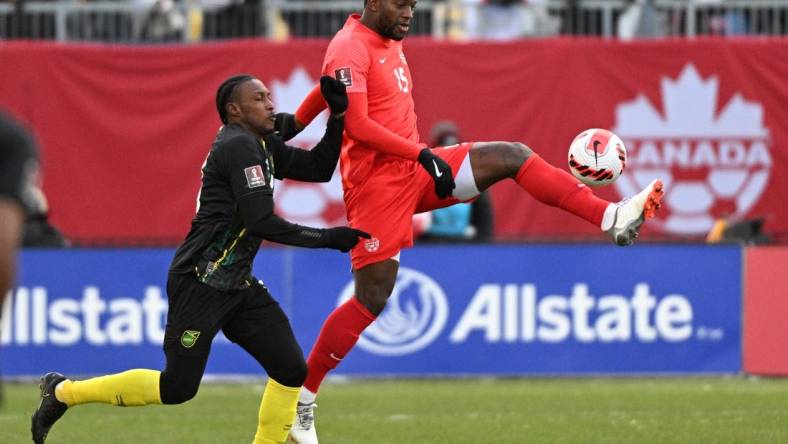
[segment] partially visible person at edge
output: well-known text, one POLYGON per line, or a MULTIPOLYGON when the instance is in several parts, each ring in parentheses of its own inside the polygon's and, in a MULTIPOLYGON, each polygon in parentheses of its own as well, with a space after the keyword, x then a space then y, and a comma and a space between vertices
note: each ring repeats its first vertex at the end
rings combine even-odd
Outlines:
MULTIPOLYGON (((16 121, 8 115, 0 111, 0 310, 2 309, 4 300, 8 296, 15 277, 17 251, 21 242, 25 217, 29 214, 33 204, 33 189, 38 171, 38 160, 36 147, 32 136, 16 121)), ((3 400, 2 390, 0 390, 0 406, 3 400)))
MULTIPOLYGON (((308 357, 308 375, 299 400, 298 416, 291 434, 292 439, 301 444, 317 442, 314 421, 315 398, 322 380, 350 351, 364 330, 383 310, 395 284, 401 249, 413 245, 412 214, 472 200, 496 182, 511 179, 537 200, 582 218, 608 234, 616 244, 624 246, 633 243, 643 222, 659 209, 663 193, 662 181, 656 179, 635 196, 617 203, 602 200, 570 174, 549 164, 525 144, 518 142, 475 142, 431 149, 419 141, 412 93, 414 84, 401 42, 409 30, 414 16, 415 0, 366 0, 362 15, 353 14, 328 45, 321 73, 339 78, 347 87, 349 100, 340 166, 348 219, 352 226, 373 233, 375 237, 356 246, 351 252, 356 294, 328 316, 308 357)), ((317 90, 312 90, 291 119, 288 126, 293 134, 310 122, 325 106, 317 90)))
POLYGON ((344 84, 329 77, 321 77, 320 92, 332 111, 324 137, 310 152, 289 146, 274 132, 276 121, 270 92, 260 80, 248 75, 238 75, 223 81, 216 94, 217 111, 223 124, 202 167, 202 179, 197 212, 188 235, 177 251, 169 271, 167 286, 169 308, 163 348, 166 358, 165 371, 140 369, 79 381, 51 372, 41 378, 41 401, 32 418, 33 442, 43 444, 50 429, 68 408, 89 403, 102 403, 117 406, 139 406, 155 404, 180 404, 193 398, 197 392, 204 372, 213 338, 220 330, 257 360, 269 377, 259 410, 259 420, 253 443, 284 443, 294 420, 299 389, 306 377, 306 363, 286 316, 262 282, 252 275, 252 263, 262 240, 309 248, 330 248, 348 252, 358 241, 359 237, 369 238, 369 234, 346 227, 320 229, 296 225, 280 218, 274 212, 273 179, 289 178, 303 181, 324 182, 330 180, 339 156, 347 98, 344 84))
POLYGON ((16 266, 16 253, 21 241, 25 217, 34 203, 33 191, 38 170, 38 161, 37 152, 33 138, 15 119, 0 111, 0 307, 13 282, 16 266))

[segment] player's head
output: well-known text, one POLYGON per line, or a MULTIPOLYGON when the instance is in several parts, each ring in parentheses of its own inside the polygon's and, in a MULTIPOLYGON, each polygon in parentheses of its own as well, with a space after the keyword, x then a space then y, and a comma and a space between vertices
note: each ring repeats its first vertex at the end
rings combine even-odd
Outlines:
POLYGON ((260 137, 274 131, 274 107, 269 90, 260 80, 245 74, 230 77, 221 84, 216 93, 216 105, 219 116, 223 124, 236 123, 260 137))
POLYGON ((417 0, 365 0, 362 21, 368 26, 381 35, 387 38, 399 41, 403 39, 409 30, 417 0))

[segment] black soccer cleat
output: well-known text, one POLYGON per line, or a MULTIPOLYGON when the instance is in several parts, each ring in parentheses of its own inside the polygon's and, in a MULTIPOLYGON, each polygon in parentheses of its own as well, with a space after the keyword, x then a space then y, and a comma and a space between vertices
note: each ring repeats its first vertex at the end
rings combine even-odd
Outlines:
POLYGON ((58 400, 55 396, 55 387, 61 382, 68 379, 60 373, 50 372, 40 378, 40 404, 32 416, 31 421, 31 426, 32 438, 35 444, 44 444, 48 433, 52 426, 65 412, 68 407, 66 404, 58 400))

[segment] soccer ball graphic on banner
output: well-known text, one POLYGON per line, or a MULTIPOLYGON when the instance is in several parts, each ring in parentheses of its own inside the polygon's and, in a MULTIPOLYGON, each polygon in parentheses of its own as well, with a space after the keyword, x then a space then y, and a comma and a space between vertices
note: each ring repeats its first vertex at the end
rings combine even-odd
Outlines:
POLYGON ((621 139, 609 130, 595 128, 582 131, 571 143, 568 154, 569 171, 578 179, 587 185, 595 187, 603 186, 613 183, 624 170, 626 163, 626 149, 621 139))

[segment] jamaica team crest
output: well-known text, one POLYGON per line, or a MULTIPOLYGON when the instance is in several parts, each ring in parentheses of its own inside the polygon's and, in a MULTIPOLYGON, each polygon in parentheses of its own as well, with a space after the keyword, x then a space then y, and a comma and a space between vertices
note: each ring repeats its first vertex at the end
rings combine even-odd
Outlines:
POLYGON ((200 331, 189 330, 185 330, 182 335, 180 339, 181 345, 186 348, 192 348, 196 343, 200 335, 200 331))

